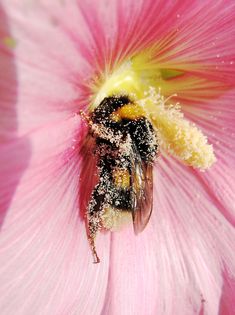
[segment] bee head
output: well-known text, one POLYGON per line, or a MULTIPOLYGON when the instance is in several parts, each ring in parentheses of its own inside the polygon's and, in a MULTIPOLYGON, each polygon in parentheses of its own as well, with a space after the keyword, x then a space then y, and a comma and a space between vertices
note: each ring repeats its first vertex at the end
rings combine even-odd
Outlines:
POLYGON ((123 106, 131 102, 128 96, 122 95, 124 96, 113 96, 104 98, 102 102, 99 105, 93 112, 91 116, 92 121, 95 123, 104 124, 110 119, 110 115, 115 111, 122 107, 123 106))

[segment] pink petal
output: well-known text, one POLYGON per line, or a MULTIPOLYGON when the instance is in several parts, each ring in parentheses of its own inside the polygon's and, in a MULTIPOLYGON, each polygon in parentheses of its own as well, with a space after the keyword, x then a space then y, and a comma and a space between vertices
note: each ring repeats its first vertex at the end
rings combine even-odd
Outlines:
POLYGON ((0 141, 2 141, 5 135, 10 131, 14 133, 17 129, 16 108, 15 109, 16 95, 15 89, 16 83, 16 71, 15 67, 14 60, 9 52, 9 49, 7 49, 6 44, 10 37, 9 25, 4 12, 0 6, 0 70, 1 68, 0 77, 0 114, 0 141))
MULTIPOLYGON (((95 314, 100 312, 103 306, 109 266, 109 235, 100 235, 97 244, 103 263, 95 266, 92 262, 92 256, 87 240, 84 219, 79 218, 78 208, 77 189, 79 178, 80 161, 77 149, 73 148, 74 142, 80 141, 79 133, 81 121, 76 116, 63 122, 56 123, 52 126, 34 132, 29 140, 31 144, 31 155, 27 169, 21 177, 4 219, 1 234, 1 261, 0 266, 1 278, 0 297, 1 313, 6 314, 14 314, 17 309, 17 314, 95 314)), ((22 138, 6 145, 1 151, 1 166, 8 158, 9 163, 5 163, 6 167, 1 169, 1 197, 4 202, 3 188, 7 192, 7 187, 11 188, 11 183, 24 163, 22 151, 18 150, 26 142, 27 138, 22 138), (10 176, 7 167, 12 167, 10 176)))
POLYGON ((199 103, 196 109, 191 106, 184 106, 187 117, 197 124, 208 135, 209 141, 214 147, 217 161, 212 169, 204 173, 198 172, 197 176, 200 183, 211 197, 214 203, 217 207, 230 222, 235 226, 235 215, 234 192, 235 162, 234 158, 235 136, 235 111, 234 107, 235 91, 231 90, 230 92, 215 100, 208 101, 206 104, 199 103))
POLYGON ((235 7, 233 1, 154 1, 88 1, 13 1, 2 0, 2 5, 7 14, 0 12, 0 35, 14 38, 16 44, 14 50, 1 45, 0 66, 4 68, 0 75, 1 101, 0 108, 1 136, 5 140, 10 138, 12 142, 1 144, 0 195, 2 214, 1 277, 0 297, 2 313, 8 314, 50 314, 164 314, 168 315, 217 314, 225 315, 233 308, 234 290, 227 285, 228 278, 235 275, 234 256, 234 231, 231 224, 234 220, 233 173, 234 165, 233 148, 234 140, 230 132, 234 129, 234 94, 227 91, 234 86, 234 63, 235 50, 234 29, 235 7), (114 66, 154 43, 159 43, 159 48, 153 58, 162 69, 171 68, 185 71, 184 76, 168 81, 163 94, 170 95, 177 92, 187 116, 201 126, 215 145, 218 163, 210 172, 202 175, 183 166, 172 160, 159 160, 155 181, 155 210, 151 221, 145 232, 137 238, 133 235, 132 228, 112 235, 110 259, 109 254, 109 234, 100 234, 96 245, 103 262, 98 266, 91 265, 91 256, 82 215, 92 186, 87 177, 93 170, 78 149, 84 136, 79 118, 70 116, 88 104, 90 95, 89 82, 105 70, 110 71, 114 66), (209 113, 219 118, 215 124, 209 113), (81 174, 81 184, 77 182, 81 174))
POLYGON ((195 174, 172 160, 168 162, 161 160, 156 170, 155 203, 152 218, 145 232, 136 238, 130 230, 121 234, 113 234, 111 246, 111 271, 109 277, 108 302, 105 307, 105 314, 116 314, 121 310, 121 314, 151 314, 155 313, 164 314, 198 314, 200 309, 209 315, 218 313, 223 284, 223 265, 227 266, 233 275, 235 274, 234 233, 232 227, 218 211, 207 193, 198 181, 195 174))
POLYGON ((232 315, 234 314, 235 304, 235 298, 234 300, 235 292, 235 284, 234 280, 231 280, 228 274, 225 271, 223 289, 220 304, 219 315, 232 315))
MULTIPOLYGON (((12 103, 17 101, 17 132, 20 136, 37 127, 66 117, 73 112, 76 112, 87 104, 88 89, 85 82, 86 78, 91 76, 92 67, 87 62, 78 49, 53 18, 52 11, 47 12, 42 5, 31 5, 24 3, 18 4, 18 2, 5 3, 4 7, 8 14, 11 31, 9 35, 15 40, 16 45, 11 56, 15 59, 9 61, 9 67, 11 61, 15 77, 13 82, 8 81, 8 84, 11 88, 11 93, 14 92, 10 100, 6 100, 6 105, 1 110, 8 118, 11 114, 12 103)), ((79 29, 81 33, 84 31, 81 24, 79 29)), ((5 75, 1 80, 6 80, 5 75)), ((63 17, 67 19, 65 12, 63 17)), ((55 10, 58 5, 54 5, 55 10)))

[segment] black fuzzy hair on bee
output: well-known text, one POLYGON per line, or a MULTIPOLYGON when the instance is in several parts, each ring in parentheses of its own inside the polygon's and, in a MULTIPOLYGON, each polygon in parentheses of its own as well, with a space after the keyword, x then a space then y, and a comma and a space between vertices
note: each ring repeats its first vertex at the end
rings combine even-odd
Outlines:
POLYGON ((151 123, 144 115, 142 110, 137 110, 140 106, 131 101, 128 96, 112 96, 104 99, 100 104, 86 119, 90 127, 90 134, 95 140, 95 147, 94 151, 97 158, 97 167, 99 175, 99 180, 92 193, 87 212, 88 237, 94 257, 95 264, 100 261, 95 248, 95 238, 98 231, 105 226, 103 218, 110 209, 117 214, 131 213, 133 218, 134 230, 136 234, 142 231, 148 223, 152 210, 152 194, 153 186, 152 169, 154 160, 157 154, 158 148, 157 138, 151 123))
POLYGON ((91 116, 92 121, 95 123, 101 123, 105 122, 103 121, 110 118, 109 117, 113 112, 117 110, 121 107, 129 103, 130 103, 130 98, 129 100, 128 96, 123 96, 117 97, 113 96, 115 97, 108 97, 103 100, 99 105, 97 108, 95 108, 91 116))

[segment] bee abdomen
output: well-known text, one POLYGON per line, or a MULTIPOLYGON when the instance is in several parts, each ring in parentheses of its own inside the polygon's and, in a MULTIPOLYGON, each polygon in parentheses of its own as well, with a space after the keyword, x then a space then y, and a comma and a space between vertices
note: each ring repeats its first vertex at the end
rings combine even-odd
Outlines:
POLYGON ((112 193, 112 199, 111 206, 119 210, 128 211, 132 211, 133 209, 133 193, 131 189, 129 188, 124 189, 122 188, 118 188, 114 187, 112 193))

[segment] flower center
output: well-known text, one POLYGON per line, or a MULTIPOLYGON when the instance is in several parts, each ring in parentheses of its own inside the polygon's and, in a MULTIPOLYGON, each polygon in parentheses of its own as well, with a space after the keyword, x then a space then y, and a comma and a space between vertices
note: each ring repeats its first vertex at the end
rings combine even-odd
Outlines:
MULTIPOLYGON (((165 99, 161 92, 161 88, 156 79, 154 82, 153 70, 140 64, 145 62, 141 56, 125 63, 111 74, 107 74, 99 83, 95 85, 93 90, 94 94, 94 98, 90 107, 91 111, 98 106, 105 97, 116 95, 128 95, 136 104, 141 105, 146 116, 152 123, 157 134, 161 151, 164 151, 180 160, 190 166, 204 170, 210 167, 216 160, 213 150, 213 146, 208 144, 206 136, 192 123, 187 120, 181 110, 179 103, 172 104, 169 97, 165 99)), ((175 72, 164 70, 172 77, 181 75, 181 72, 173 73, 175 72)), ((155 78, 163 74, 155 68, 155 78)))

